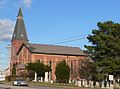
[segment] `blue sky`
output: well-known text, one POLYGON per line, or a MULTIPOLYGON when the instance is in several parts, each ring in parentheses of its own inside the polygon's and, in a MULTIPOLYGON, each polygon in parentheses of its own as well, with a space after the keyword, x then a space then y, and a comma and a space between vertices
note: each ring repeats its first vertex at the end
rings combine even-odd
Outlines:
MULTIPOLYGON (((120 23, 120 0, 22 0, 22 9, 24 17, 24 21, 25 23, 28 36, 30 43, 50 44, 59 45, 72 46, 76 46, 82 48, 80 49, 85 49, 83 45, 89 45, 88 41, 86 38, 88 34, 91 34, 92 29, 93 29, 97 28, 96 23, 98 22, 102 22, 111 20, 117 23, 120 23)), ((7 67, 9 63, 8 58, 8 51, 6 48, 6 46, 11 43, 10 42, 11 36, 14 29, 14 25, 16 20, 16 18, 20 4, 20 0, 0 0, 0 50, 0 68, 3 69, 7 68, 7 67)))

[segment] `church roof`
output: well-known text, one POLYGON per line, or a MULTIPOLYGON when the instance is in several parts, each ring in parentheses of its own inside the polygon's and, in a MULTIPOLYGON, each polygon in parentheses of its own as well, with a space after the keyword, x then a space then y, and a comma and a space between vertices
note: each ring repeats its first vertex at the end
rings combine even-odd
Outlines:
POLYGON ((60 55, 69 55, 74 56, 87 55, 85 54, 84 53, 79 47, 73 47, 63 46, 53 45, 39 44, 24 44, 29 50, 31 53, 44 54, 60 55))
POLYGON ((23 40, 28 41, 28 39, 25 26, 23 18, 22 9, 20 7, 19 10, 16 23, 14 31, 12 38, 12 40, 10 41, 17 40, 23 40))

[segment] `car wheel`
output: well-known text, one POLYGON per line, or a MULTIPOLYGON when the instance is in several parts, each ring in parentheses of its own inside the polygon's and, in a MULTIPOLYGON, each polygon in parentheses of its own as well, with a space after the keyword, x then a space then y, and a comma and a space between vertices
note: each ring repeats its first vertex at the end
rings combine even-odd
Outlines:
POLYGON ((19 82, 17 85, 20 86, 19 82))

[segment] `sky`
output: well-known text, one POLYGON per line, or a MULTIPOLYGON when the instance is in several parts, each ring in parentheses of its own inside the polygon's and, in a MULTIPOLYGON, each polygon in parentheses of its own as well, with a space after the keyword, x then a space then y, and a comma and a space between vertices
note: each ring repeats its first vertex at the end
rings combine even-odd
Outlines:
POLYGON ((87 39, 87 36, 91 33, 93 29, 97 29, 97 22, 113 21, 116 23, 120 23, 120 0, 0 0, 0 71, 6 69, 9 65, 9 57, 10 57, 8 45, 12 44, 10 43, 12 35, 16 21, 16 19, 20 5, 22 9, 24 17, 24 21, 26 26, 26 29, 29 40, 30 43, 45 44, 61 45, 66 46, 80 47, 81 49, 85 49, 83 45, 90 45, 90 44, 87 39))

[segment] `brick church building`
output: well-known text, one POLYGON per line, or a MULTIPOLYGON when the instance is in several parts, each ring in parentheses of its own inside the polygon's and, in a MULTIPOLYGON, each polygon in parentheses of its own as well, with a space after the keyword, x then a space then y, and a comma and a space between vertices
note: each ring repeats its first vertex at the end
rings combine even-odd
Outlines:
POLYGON ((16 75, 20 76, 25 70, 25 65, 27 65, 27 63, 33 62, 39 62, 37 61, 44 63, 45 65, 49 65, 51 63, 52 74, 52 79, 54 80, 56 79, 55 72, 55 68, 58 62, 65 60, 66 62, 69 66, 71 71, 70 74, 70 78, 72 79, 76 79, 74 78, 80 77, 79 74, 79 67, 80 61, 86 59, 87 56, 86 56, 80 48, 76 47, 60 46, 56 45, 38 44, 29 43, 25 26, 23 18, 22 10, 20 6, 19 10, 16 23, 13 34, 11 42, 11 55, 10 70, 11 76, 12 74, 12 70, 14 65, 16 68, 16 75))

